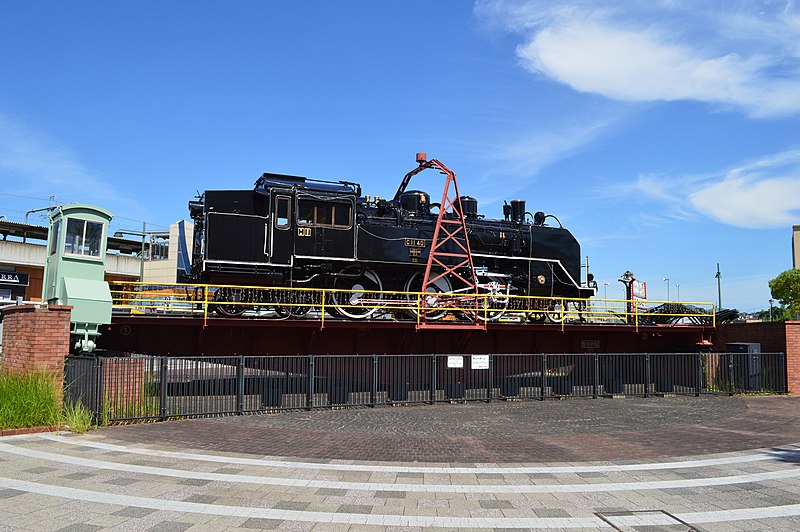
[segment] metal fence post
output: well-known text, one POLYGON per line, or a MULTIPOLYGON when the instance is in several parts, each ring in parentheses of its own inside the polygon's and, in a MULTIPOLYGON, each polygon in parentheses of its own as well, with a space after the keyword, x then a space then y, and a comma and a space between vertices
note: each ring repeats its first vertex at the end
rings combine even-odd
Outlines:
POLYGON ((781 352, 779 357, 780 363, 779 362, 781 385, 779 391, 783 393, 788 393, 788 372, 786 364, 786 358, 785 353, 781 352))
POLYGON ((313 408, 314 394, 314 355, 308 355, 307 386, 306 409, 310 410, 313 408))
POLYGON ((645 353, 645 372, 644 393, 644 397, 648 399, 649 395, 650 385, 652 374, 651 362, 650 353, 645 353))
POLYGON ((435 404, 436 400, 436 385, 437 381, 436 374, 437 367, 436 366, 436 360, 437 356, 434 352, 431 356, 431 372, 430 395, 430 403, 431 405, 435 404))
POLYGON ((103 402, 102 398, 103 396, 103 359, 100 357, 95 357, 93 363, 92 371, 95 382, 95 410, 93 413, 97 424, 103 424, 106 420, 102 420, 103 402))
POLYGON ((245 387, 244 376, 244 368, 245 368, 243 355, 239 355, 237 367, 237 378, 236 382, 237 388, 237 393, 236 397, 237 405, 237 414, 242 416, 244 409, 244 391, 245 387))
POLYGON ((376 405, 378 373, 378 358, 377 354, 372 354, 372 372, 371 395, 371 406, 374 408, 376 405))
POLYGON ((546 395, 547 379, 547 356, 544 352, 541 355, 541 373, 540 396, 539 400, 545 400, 546 395))
POLYGON ((161 356, 160 367, 160 419, 163 421, 167 419, 167 394, 168 372, 168 356, 161 356))
POLYGON ((695 396, 698 397, 701 395, 702 387, 702 380, 703 375, 702 364, 702 353, 698 352, 696 355, 696 385, 695 396))
POLYGON ((594 352, 593 357, 593 361, 594 365, 593 372, 593 398, 597 400, 599 393, 599 354, 594 352))
POLYGON ((491 403, 492 399, 494 386, 493 385, 493 366, 494 356, 490 353, 488 356, 487 383, 487 387, 486 391, 487 395, 487 402, 491 403))
POLYGON ((728 370, 729 386, 729 395, 732 396, 735 394, 735 385, 734 378, 735 380, 734 374, 735 375, 734 371, 735 367, 734 360, 734 353, 728 353, 728 358, 729 362, 728 364, 729 372, 728 370))

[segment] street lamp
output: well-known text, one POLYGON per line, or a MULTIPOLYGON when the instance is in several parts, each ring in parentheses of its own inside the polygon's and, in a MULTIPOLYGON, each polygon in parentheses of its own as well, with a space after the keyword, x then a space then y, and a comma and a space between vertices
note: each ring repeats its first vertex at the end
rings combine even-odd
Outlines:
POLYGON ((669 292, 670 288, 669 284, 670 280, 668 277, 664 277, 662 280, 666 282, 667 298, 668 303, 670 301, 670 297, 669 292))
POLYGON ((680 284, 678 283, 676 283, 677 293, 676 297, 676 301, 679 302, 681 301, 680 296, 680 284))
POLYGON ((769 309, 769 320, 772 321, 773 321, 773 309, 774 299, 770 298, 769 301, 770 308, 769 309))
POLYGON ((607 300, 607 289, 609 285, 609 283, 608 282, 604 282, 604 299, 607 300))
POLYGON ((139 282, 144 282, 144 272, 145 250, 145 240, 147 235, 146 228, 146 222, 143 222, 142 231, 130 230, 119 230, 115 232, 113 236, 117 237, 121 237, 125 235, 137 236, 141 236, 140 268, 139 282))

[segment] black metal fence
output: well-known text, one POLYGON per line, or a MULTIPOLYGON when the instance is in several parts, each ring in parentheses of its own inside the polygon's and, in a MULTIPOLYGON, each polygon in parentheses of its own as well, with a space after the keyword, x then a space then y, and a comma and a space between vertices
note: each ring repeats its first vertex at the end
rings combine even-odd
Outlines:
POLYGON ((584 397, 723 394, 746 393, 782 393, 787 391, 784 353, 627 353, 619 354, 361 355, 255 356, 219 357, 154 357, 150 356, 112 357, 72 356, 66 362, 65 399, 84 404, 100 422, 249 413, 281 410, 393 404, 584 397))

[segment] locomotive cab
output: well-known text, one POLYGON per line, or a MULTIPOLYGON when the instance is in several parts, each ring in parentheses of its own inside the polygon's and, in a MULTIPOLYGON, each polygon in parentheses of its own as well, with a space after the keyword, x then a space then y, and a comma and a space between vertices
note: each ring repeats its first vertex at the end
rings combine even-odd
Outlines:
POLYGON ((319 261, 332 258, 353 259, 355 255, 354 211, 358 188, 352 184, 315 182, 302 177, 273 174, 264 174, 256 182, 254 190, 207 190, 201 199, 190 203, 190 213, 195 223, 197 233, 195 255, 203 258, 195 264, 194 277, 204 280, 214 279, 251 284, 254 275, 268 282, 285 283, 294 277, 290 269, 298 263, 319 261))

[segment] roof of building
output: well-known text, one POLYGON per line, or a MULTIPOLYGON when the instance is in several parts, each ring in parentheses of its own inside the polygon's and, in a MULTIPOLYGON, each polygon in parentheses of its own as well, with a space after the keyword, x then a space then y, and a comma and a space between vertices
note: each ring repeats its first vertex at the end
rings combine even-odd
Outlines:
MULTIPOLYGON (((27 224, 5 220, 0 220, 0 234, 3 240, 7 240, 10 237, 16 237, 25 240, 36 240, 47 241, 49 227, 37 225, 27 224)), ((119 237, 109 236, 107 245, 109 250, 117 251, 124 254, 131 254, 140 252, 142 245, 141 240, 133 240, 119 237)))

